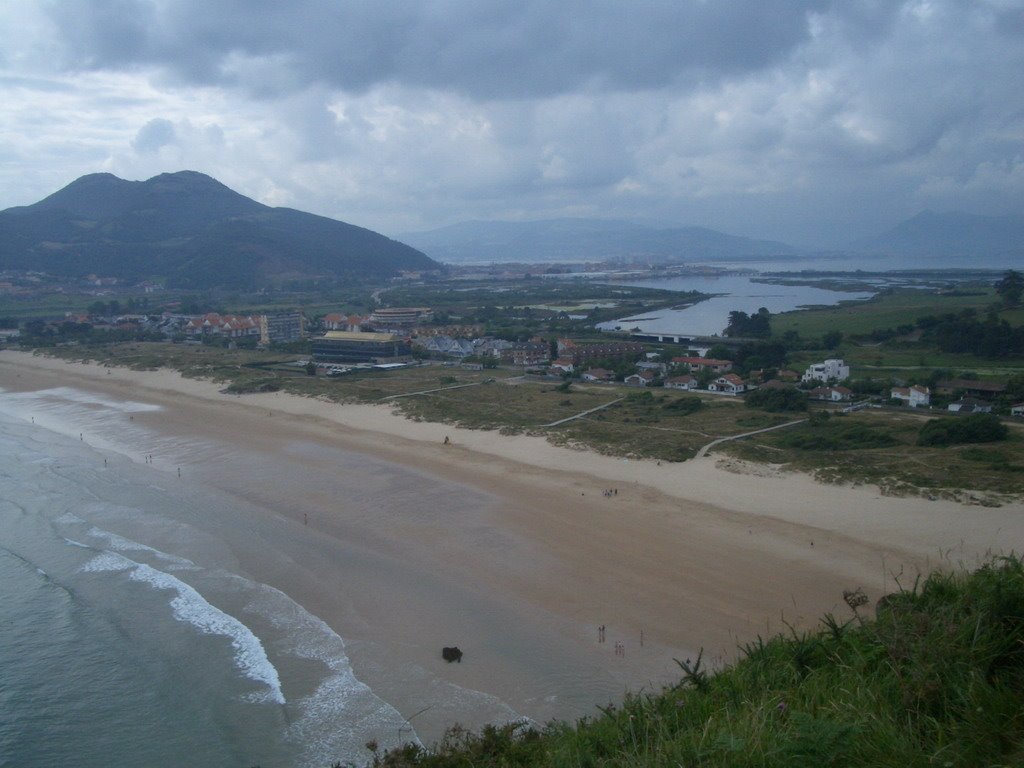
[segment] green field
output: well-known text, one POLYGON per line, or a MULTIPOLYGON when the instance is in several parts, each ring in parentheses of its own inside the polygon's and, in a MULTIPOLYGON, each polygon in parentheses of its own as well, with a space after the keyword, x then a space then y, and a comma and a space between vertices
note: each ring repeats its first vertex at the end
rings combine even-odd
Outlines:
MULTIPOLYGON (((982 316, 999 301, 991 286, 962 286, 960 292, 968 295, 953 295, 926 290, 903 289, 886 291, 867 301, 846 302, 838 306, 787 312, 772 317, 772 334, 781 335, 791 330, 806 338, 817 338, 831 331, 841 331, 847 336, 868 334, 875 330, 914 324, 919 317, 961 312, 966 309, 974 309, 982 316)), ((1000 311, 999 316, 1014 325, 1024 324, 1024 308, 1000 311)))

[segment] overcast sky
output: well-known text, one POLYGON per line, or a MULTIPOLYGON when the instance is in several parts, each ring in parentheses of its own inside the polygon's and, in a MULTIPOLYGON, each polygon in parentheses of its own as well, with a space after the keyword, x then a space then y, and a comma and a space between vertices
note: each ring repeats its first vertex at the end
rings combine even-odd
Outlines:
POLYGON ((32 203, 86 173, 105 171, 133 180, 182 169, 198 170, 261 202, 298 208, 393 234, 474 219, 528 219, 575 216, 658 220, 807 245, 841 243, 881 231, 924 209, 993 213, 1024 213, 1024 0, 834 0, 545 0, 0 0, 0 208, 32 203))

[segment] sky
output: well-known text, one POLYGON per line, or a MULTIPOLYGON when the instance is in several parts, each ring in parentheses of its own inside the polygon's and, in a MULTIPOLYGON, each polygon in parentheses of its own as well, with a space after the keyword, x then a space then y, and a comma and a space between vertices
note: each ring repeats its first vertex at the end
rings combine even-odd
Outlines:
POLYGON ((923 210, 1024 214, 1024 0, 399 0, 0 0, 0 208, 33 203, 86 173, 107 172, 132 180, 185 169, 200 171, 265 204, 293 207, 395 235, 469 220, 598 217, 698 226, 805 246, 833 247, 880 233, 923 210))

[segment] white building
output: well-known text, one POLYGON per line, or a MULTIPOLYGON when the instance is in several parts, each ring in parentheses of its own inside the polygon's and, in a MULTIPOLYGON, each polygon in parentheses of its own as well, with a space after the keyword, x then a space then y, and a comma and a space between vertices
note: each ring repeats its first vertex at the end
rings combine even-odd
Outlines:
POLYGON ((820 381, 824 383, 831 381, 842 381, 848 379, 850 375, 850 370, 848 365, 846 365, 842 359, 829 359, 819 363, 815 363, 808 367, 802 377, 802 382, 820 381))
POLYGON ((911 407, 928 406, 930 403, 930 391, 927 387, 923 387, 918 385, 914 385, 906 388, 892 388, 890 396, 893 399, 902 401, 911 407))
POLYGON ((734 374, 727 374, 716 379, 708 384, 708 391, 736 394, 743 392, 746 388, 742 379, 738 376, 734 374))

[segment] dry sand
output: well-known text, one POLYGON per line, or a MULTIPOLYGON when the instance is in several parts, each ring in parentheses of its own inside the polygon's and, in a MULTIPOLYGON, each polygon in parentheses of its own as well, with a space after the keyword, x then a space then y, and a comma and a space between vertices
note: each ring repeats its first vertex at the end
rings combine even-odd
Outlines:
MULTIPOLYGON (((424 665, 440 680, 496 696, 520 713, 539 719, 582 715, 624 689, 661 684, 673 677, 673 659, 702 648, 714 659, 733 659, 737 643, 790 625, 811 626, 823 612, 848 613, 841 591, 861 587, 873 599, 894 588, 896 575, 911 584, 915 574, 942 565, 971 564, 1024 543, 1024 504, 982 508, 948 501, 883 496, 876 488, 822 485, 805 476, 708 458, 676 464, 618 459, 554 446, 537 437, 511 436, 406 420, 385 406, 341 405, 283 394, 223 395, 215 383, 190 380, 168 371, 138 372, 5 351, 0 353, 0 387, 11 391, 67 385, 159 404, 164 410, 143 416, 165 435, 201 435, 234 447, 220 458, 207 456, 183 471, 211 486, 253 501, 294 525, 279 542, 290 566, 266 564, 239 544, 236 554, 250 574, 289 593, 350 640, 355 672, 409 717, 419 710, 424 697, 404 695, 401 665, 424 665), (457 642, 467 650, 466 664, 448 666, 433 661, 442 643, 457 642), (607 626, 607 643, 598 643, 597 626, 607 626), (346 589, 345 611, 331 598, 346 589), (613 651, 624 642, 625 658, 613 651)), ((428 739, 453 720, 474 723, 474 715, 436 705, 414 723, 428 739)), ((476 723, 496 714, 477 707, 476 723)))

